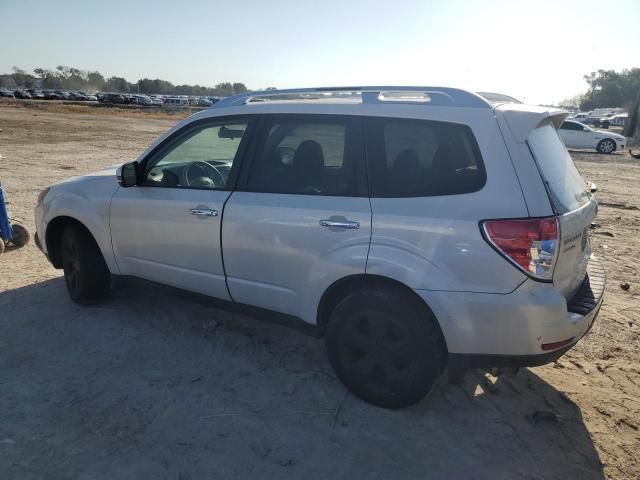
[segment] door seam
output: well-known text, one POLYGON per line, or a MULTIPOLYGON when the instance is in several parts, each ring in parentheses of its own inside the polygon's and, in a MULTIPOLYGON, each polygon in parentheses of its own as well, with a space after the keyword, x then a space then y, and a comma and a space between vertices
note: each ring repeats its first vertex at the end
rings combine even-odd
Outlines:
POLYGON ((222 266, 226 289, 229 297, 232 302, 235 302, 231 293, 228 282, 228 277, 225 264, 224 258, 223 237, 224 217, 226 210, 226 205, 227 203, 235 192, 233 190, 228 196, 223 203, 220 217, 219 240, 221 258, 222 266))
POLYGON ((371 201, 371 197, 368 197, 369 204, 370 208, 370 228, 369 237, 368 248, 365 263, 365 268, 364 273, 367 274, 368 264, 368 260, 371 248, 373 231, 373 210, 371 201))

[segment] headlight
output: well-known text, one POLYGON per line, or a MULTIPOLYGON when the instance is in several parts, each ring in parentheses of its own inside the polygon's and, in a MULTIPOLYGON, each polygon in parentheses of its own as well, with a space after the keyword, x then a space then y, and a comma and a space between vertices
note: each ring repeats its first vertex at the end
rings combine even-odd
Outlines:
POLYGON ((50 187, 47 187, 39 193, 37 200, 37 205, 41 205, 45 197, 50 190, 50 187))

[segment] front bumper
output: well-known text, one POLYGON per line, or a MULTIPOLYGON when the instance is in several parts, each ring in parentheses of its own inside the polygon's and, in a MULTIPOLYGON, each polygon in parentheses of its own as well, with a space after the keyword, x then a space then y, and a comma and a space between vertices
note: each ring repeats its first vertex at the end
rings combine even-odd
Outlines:
POLYGON ((418 292, 431 307, 442 328, 449 353, 450 366, 468 368, 537 366, 554 361, 575 345, 591 328, 600 310, 604 298, 605 276, 603 265, 593 256, 589 262, 583 283, 577 294, 568 302, 551 285, 528 280, 511 294, 506 295, 448 292, 418 292), (568 343, 552 350, 544 351, 543 345, 569 339, 568 343))

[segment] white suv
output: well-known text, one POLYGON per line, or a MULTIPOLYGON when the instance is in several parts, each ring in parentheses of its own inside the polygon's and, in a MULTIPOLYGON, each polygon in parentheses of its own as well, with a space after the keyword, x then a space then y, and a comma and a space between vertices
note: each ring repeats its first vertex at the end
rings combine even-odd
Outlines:
POLYGON ((431 87, 359 87, 254 92, 227 98, 185 120, 158 139, 133 163, 64 181, 41 192, 36 209, 37 242, 56 268, 63 268, 69 295, 77 302, 94 301, 108 295, 112 275, 135 276, 247 306, 278 312, 283 318, 303 321, 326 339, 329 358, 341 380, 360 398, 383 407, 398 408, 421 400, 445 368, 531 366, 553 361, 574 345, 590 329, 602 302, 605 272, 592 254, 586 232, 597 211, 596 201, 574 165, 557 132, 567 112, 515 103, 492 103, 484 97, 463 90, 431 87))

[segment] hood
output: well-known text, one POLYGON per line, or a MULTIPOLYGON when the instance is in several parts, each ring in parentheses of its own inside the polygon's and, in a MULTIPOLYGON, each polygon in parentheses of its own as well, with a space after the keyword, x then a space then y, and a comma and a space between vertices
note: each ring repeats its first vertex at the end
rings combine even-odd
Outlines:
POLYGON ((593 130, 594 133, 598 134, 599 137, 604 138, 610 138, 622 141, 625 141, 626 139, 627 138, 622 135, 618 134, 607 131, 599 130, 593 130))
POLYGON ((105 182, 111 180, 114 184, 114 186, 118 186, 116 179, 116 170, 119 165, 115 165, 113 166, 107 167, 101 170, 83 175, 76 176, 68 178, 56 183, 53 185, 58 185, 70 183, 83 182, 105 182))

